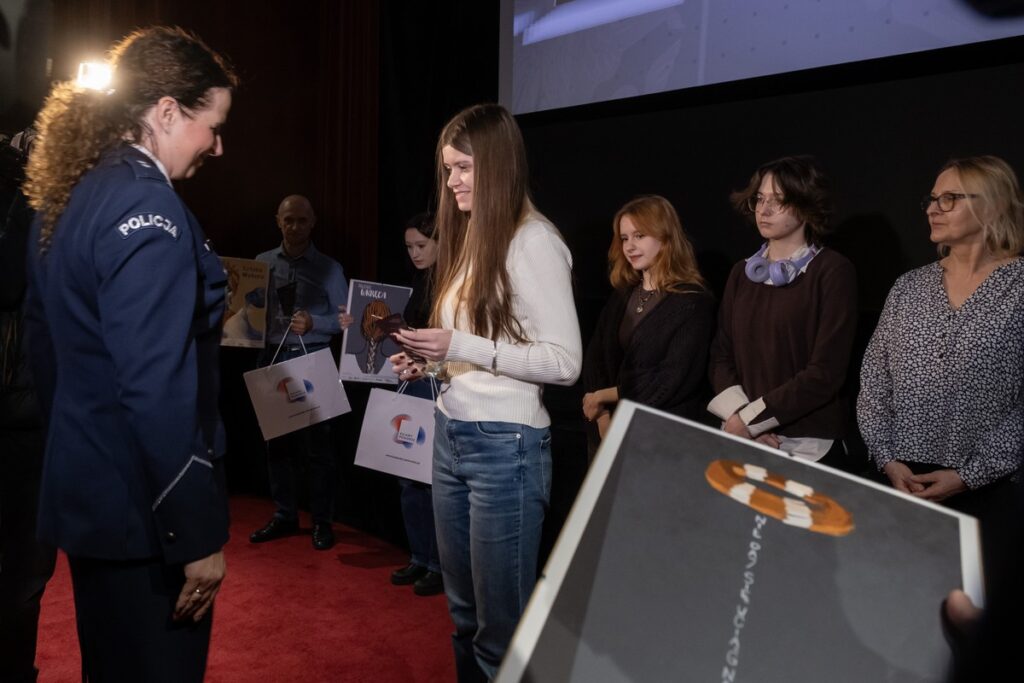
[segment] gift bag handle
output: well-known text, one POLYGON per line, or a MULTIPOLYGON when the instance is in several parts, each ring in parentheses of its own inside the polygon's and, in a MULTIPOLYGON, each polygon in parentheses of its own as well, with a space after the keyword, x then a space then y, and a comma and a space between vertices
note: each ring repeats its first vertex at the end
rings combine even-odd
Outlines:
MULTIPOLYGON (((269 365, 273 365, 285 343, 291 331, 290 327, 287 329, 272 358, 269 365)), ((304 343, 302 335, 297 335, 304 355, 308 353, 304 343)))
MULTIPOLYGON (((436 378, 428 375, 427 377, 430 381, 432 400, 436 401, 439 391, 436 378)), ((409 381, 404 381, 400 383, 396 393, 400 395, 405 392, 410 383, 409 381)))

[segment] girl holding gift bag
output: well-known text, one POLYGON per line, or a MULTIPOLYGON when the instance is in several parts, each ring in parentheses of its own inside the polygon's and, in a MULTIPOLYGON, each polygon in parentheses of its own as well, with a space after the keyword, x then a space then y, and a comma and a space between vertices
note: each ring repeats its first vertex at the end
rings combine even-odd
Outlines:
MULTIPOLYGON (((407 565, 392 572, 390 581, 396 585, 412 584, 415 594, 423 596, 434 595, 444 591, 434 521, 431 485, 400 477, 402 515, 412 557, 407 565)), ((404 311, 404 320, 414 328, 428 327, 432 302, 430 279, 437 257, 437 245, 433 215, 423 213, 407 221, 404 233, 405 245, 410 261, 416 270, 413 281, 413 291, 404 311)), ((429 399, 434 399, 433 381, 409 384, 408 394, 429 399)))
POLYGON ((551 469, 550 418, 541 401, 543 383, 573 384, 579 375, 582 357, 581 340, 571 287, 571 257, 560 233, 530 202, 525 147, 515 119, 498 104, 473 105, 455 116, 444 128, 437 145, 438 205, 436 228, 439 247, 431 328, 397 333, 396 337, 408 352, 391 357, 395 371, 403 381, 423 376, 424 368, 412 355, 443 365, 445 384, 438 401, 434 444, 433 503, 445 590, 455 627, 453 638, 459 681, 487 680, 495 675, 535 583, 543 519, 549 502, 551 469))

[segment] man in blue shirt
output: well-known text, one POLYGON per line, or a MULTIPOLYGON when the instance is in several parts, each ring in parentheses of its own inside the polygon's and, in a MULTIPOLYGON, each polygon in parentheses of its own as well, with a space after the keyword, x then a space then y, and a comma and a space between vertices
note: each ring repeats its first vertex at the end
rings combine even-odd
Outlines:
MULTIPOLYGON (((347 301, 348 291, 347 282, 340 264, 317 250, 309 238, 316 219, 311 203, 301 195, 290 195, 281 202, 276 217, 282 236, 281 246, 258 255, 257 260, 270 264, 267 347, 260 364, 267 365, 286 336, 276 362, 302 355, 304 351, 310 353, 328 346, 332 337, 340 332, 337 312, 347 301)), ((298 457, 308 458, 310 486, 310 509, 313 520, 313 547, 321 551, 333 547, 334 538, 331 526, 333 502, 336 485, 334 454, 328 421, 268 441, 268 465, 271 493, 277 509, 273 517, 265 526, 251 534, 250 542, 259 543, 294 534, 298 531, 298 512, 296 494, 296 466, 298 457)))

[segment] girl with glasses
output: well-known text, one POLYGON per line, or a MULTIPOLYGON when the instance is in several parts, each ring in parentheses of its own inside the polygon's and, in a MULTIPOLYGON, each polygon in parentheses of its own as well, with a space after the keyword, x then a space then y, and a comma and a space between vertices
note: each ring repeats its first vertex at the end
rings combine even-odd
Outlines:
POLYGON ((728 280, 720 308, 717 333, 710 352, 710 378, 715 395, 707 409, 721 420, 725 432, 756 440, 800 458, 851 470, 843 442, 850 419, 839 392, 845 381, 856 325, 856 284, 854 268, 845 257, 821 245, 831 213, 829 185, 818 165, 809 156, 779 158, 758 168, 745 189, 731 195, 735 208, 750 215, 765 242, 755 254, 734 266, 728 280))

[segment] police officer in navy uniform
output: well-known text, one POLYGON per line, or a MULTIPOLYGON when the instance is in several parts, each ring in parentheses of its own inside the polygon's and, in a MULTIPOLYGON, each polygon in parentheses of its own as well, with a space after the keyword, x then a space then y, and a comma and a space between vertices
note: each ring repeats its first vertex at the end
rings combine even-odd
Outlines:
POLYGON ((220 131, 230 108, 235 76, 223 60, 194 36, 179 29, 155 27, 134 32, 113 48, 114 79, 111 92, 88 91, 70 83, 56 85, 37 121, 39 136, 29 161, 26 193, 38 214, 29 250, 30 282, 26 315, 33 367, 50 418, 38 523, 40 537, 66 551, 70 562, 84 675, 92 681, 201 681, 204 675, 212 617, 210 609, 226 570, 222 550, 229 534, 223 465, 224 435, 218 412, 218 351, 226 274, 197 222, 170 184, 193 175, 206 158, 223 153, 220 131))

